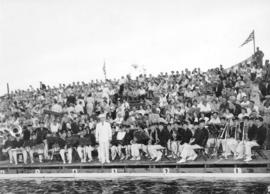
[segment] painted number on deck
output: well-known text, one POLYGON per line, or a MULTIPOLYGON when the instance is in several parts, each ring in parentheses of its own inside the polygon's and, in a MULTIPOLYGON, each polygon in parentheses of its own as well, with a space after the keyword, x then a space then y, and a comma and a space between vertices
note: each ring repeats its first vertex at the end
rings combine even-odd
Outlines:
POLYGON ((170 173, 170 172, 169 168, 163 168, 163 173, 166 174, 170 173))
POLYGON ((78 170, 76 169, 72 169, 72 173, 78 173, 78 170))
POLYGON ((35 169, 35 174, 39 174, 40 172, 40 170, 39 169, 35 169))
POLYGON ((241 168, 234 168, 234 173, 237 174, 242 173, 242 172, 241 168))
POLYGON ((112 172, 113 173, 117 173, 117 169, 112 169, 111 173, 112 172))

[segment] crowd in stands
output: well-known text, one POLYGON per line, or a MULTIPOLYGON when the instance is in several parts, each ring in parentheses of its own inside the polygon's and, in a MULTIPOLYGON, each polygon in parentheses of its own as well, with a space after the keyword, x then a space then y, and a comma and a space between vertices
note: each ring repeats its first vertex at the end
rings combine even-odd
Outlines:
POLYGON ((175 71, 168 73, 161 73, 157 76, 147 75, 140 75, 133 80, 129 76, 104 81, 78 82, 67 85, 61 84, 57 87, 50 87, 41 82, 38 90, 32 87, 27 90, 16 90, 2 97, 0 103, 0 119, 1 159, 9 158, 10 162, 16 164, 21 160, 25 163, 34 163, 38 158, 39 162, 54 160, 58 153, 63 163, 82 162, 90 162, 99 158, 99 143, 97 139, 96 125, 104 114, 106 122, 110 123, 111 128, 110 141, 110 160, 138 160, 147 159, 159 162, 163 157, 172 158, 181 163, 190 160, 196 160, 201 150, 206 154, 219 155, 225 159, 232 156, 236 159, 243 159, 247 162, 251 160, 251 147, 258 146, 269 149, 270 121, 270 65, 268 60, 263 61, 263 53, 258 48, 251 61, 225 70, 222 66, 203 72, 198 67, 193 70, 175 71))

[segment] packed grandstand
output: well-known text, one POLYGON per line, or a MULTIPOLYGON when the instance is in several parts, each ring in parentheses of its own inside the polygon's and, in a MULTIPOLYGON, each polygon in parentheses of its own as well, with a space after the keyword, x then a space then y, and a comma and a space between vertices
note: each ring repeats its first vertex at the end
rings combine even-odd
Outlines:
MULTIPOLYGON (((184 162, 195 160, 201 155, 234 159, 245 159, 245 155, 248 155, 248 142, 256 142, 257 149, 270 149, 270 65, 268 60, 263 61, 263 53, 258 49, 250 61, 225 70, 222 66, 203 72, 198 68, 193 70, 175 71, 168 73, 161 73, 157 76, 147 75, 140 75, 133 80, 128 76, 117 79, 86 83, 82 82, 73 83, 68 85, 62 84, 57 87, 50 87, 41 82, 39 89, 17 90, 3 96, 0 103, 1 146, 0 156, 2 160, 8 160, 15 165, 19 162, 30 163, 55 161, 58 157, 62 163, 91 162, 99 159, 99 144, 96 140, 96 126, 102 114, 106 116, 106 121, 110 123, 112 132, 110 139, 110 161, 127 160, 152 160, 157 162, 166 159, 184 162), (188 155, 193 149, 196 154, 188 155), (187 146, 197 144, 197 147, 187 146)), ((246 158, 247 163, 252 159, 246 158)))

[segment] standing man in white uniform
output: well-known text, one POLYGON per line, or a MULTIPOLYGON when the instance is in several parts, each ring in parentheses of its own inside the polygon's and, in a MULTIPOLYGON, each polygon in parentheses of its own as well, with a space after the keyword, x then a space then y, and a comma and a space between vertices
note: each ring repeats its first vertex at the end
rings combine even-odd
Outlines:
POLYGON ((109 156, 110 142, 112 138, 112 132, 110 123, 109 123, 105 121, 106 117, 105 114, 101 114, 100 116, 99 114, 100 121, 96 126, 96 139, 97 143, 99 143, 98 153, 99 157, 99 160, 103 165, 106 161, 106 163, 110 163, 109 156))

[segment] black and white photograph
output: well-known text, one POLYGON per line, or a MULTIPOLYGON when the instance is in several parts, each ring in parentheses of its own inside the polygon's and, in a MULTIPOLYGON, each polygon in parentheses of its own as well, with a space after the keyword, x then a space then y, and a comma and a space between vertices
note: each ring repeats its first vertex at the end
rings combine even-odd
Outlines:
POLYGON ((0 194, 46 194, 50 193, 73 194, 81 193, 92 194, 232 194, 270 194, 270 0, 0 0, 0 194))

